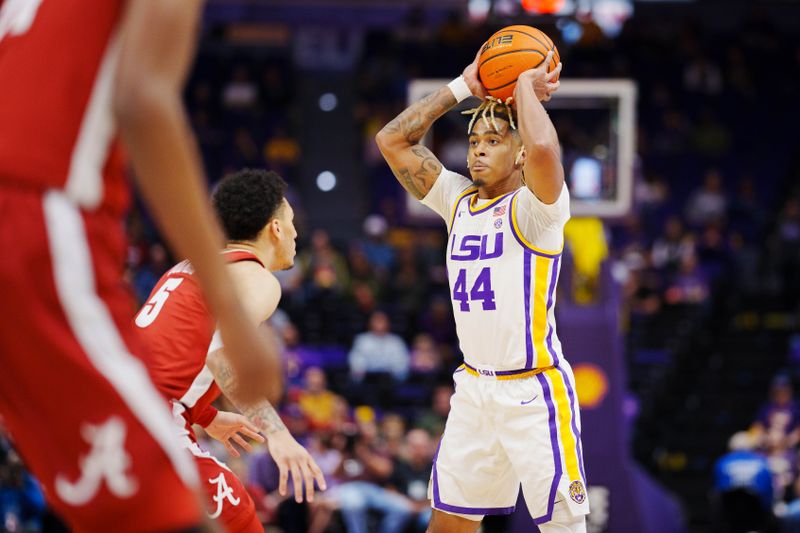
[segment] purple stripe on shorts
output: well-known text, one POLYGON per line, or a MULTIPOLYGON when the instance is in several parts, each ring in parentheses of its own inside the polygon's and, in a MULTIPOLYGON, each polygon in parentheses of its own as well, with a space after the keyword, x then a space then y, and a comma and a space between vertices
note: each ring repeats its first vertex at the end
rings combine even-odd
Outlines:
POLYGON ((524 263, 523 268, 524 278, 523 282, 524 294, 525 322, 526 363, 525 368, 530 370, 533 366, 533 349, 531 325, 531 265, 532 255, 530 251, 526 249, 524 251, 524 263))
MULTIPOLYGON (((554 295, 559 266, 560 257, 556 257, 553 263, 552 269, 551 282, 548 291, 548 297, 546 311, 549 319, 549 312, 553 305, 554 295)), ((558 357, 552 345, 552 337, 554 329, 552 325, 548 323, 549 331, 547 337, 547 347, 553 362, 553 366, 558 366, 558 357)))
POLYGON ((584 471, 582 452, 582 444, 580 436, 580 431, 578 430, 576 416, 576 404, 575 395, 569 379, 565 372, 562 368, 557 368, 562 375, 564 380, 570 402, 572 421, 571 427, 576 439, 576 444, 579 468, 582 477, 585 483, 586 477, 584 471))
POLYGON ((557 488, 563 471, 561 461, 561 455, 558 440, 556 422, 556 415, 549 385, 544 374, 536 374, 543 391, 545 401, 548 408, 550 437, 555 470, 549 496, 546 514, 533 520, 537 524, 549 522, 552 518, 553 510, 557 488))
POLYGON ((515 509, 515 504, 509 507, 493 508, 477 508, 456 506, 443 503, 439 495, 438 478, 436 465, 439 451, 441 446, 441 441, 440 441, 433 459, 432 477, 433 491, 433 508, 444 511, 455 513, 473 515, 507 515, 513 513, 515 509))

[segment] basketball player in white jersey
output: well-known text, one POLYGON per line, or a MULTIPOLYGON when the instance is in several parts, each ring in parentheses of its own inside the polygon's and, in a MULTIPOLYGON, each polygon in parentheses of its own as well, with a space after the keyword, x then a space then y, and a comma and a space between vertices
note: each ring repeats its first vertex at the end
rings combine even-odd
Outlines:
POLYGON ((557 134, 541 102, 549 100, 559 84, 551 81, 561 71, 561 65, 548 74, 552 51, 540 66, 520 75, 511 105, 487 98, 475 109, 470 123, 468 163, 471 179, 445 169, 431 151, 419 143, 433 122, 468 96, 487 97, 477 76, 477 58, 459 78, 406 109, 378 134, 377 141, 383 155, 404 188, 443 217, 448 227, 447 264, 454 313, 464 362, 454 375, 456 388, 442 441, 435 457, 429 489, 433 510, 429 533, 471 533, 477 530, 484 515, 513 513, 521 484, 530 515, 543 533, 584 532, 588 508, 580 438, 580 419, 572 372, 561 351, 554 318, 555 292, 564 240, 563 228, 569 217, 569 196, 565 183, 557 134))

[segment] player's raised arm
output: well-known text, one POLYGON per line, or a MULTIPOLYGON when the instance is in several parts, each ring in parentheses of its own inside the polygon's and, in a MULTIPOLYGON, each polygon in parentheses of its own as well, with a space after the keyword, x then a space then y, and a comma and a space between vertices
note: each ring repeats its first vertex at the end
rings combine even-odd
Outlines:
POLYGON ((527 186, 543 203, 552 204, 558 199, 563 187, 564 177, 560 146, 556 131, 541 101, 548 101, 561 82, 550 83, 561 72, 561 63, 548 74, 547 69, 553 55, 552 50, 538 67, 524 72, 519 76, 514 95, 518 118, 520 136, 525 150, 524 177, 527 186))
POLYGON ((191 262, 202 285, 207 302, 217 317, 224 342, 239 376, 240 394, 248 398, 265 397, 276 400, 281 391, 281 375, 277 352, 267 348, 250 321, 246 320, 219 253, 223 240, 207 202, 208 197, 198 151, 183 108, 181 97, 184 81, 194 53, 202 2, 198 0, 139 0, 129 3, 121 38, 121 54, 114 87, 114 111, 122 137, 130 153, 140 188, 162 230, 178 255, 187 257, 191 262))
POLYGON ((430 190, 442 170, 442 165, 433 153, 420 142, 435 120, 442 116, 459 102, 472 95, 484 98, 486 93, 478 78, 477 55, 475 61, 467 67, 459 78, 413 104, 385 126, 376 136, 376 141, 384 157, 398 180, 407 191, 418 199, 424 198, 430 190))

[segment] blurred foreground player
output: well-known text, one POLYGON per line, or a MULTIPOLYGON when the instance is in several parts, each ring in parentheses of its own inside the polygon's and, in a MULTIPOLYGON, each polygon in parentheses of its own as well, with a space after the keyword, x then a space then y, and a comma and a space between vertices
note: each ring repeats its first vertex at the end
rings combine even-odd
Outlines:
POLYGON ((514 107, 488 98, 474 111, 469 127, 468 163, 471 179, 446 170, 431 151, 419 143, 433 122, 468 96, 488 96, 477 76, 478 58, 454 81, 406 109, 378 133, 377 144, 402 186, 445 219, 449 232, 447 262, 453 307, 464 363, 454 375, 456 387, 443 436, 434 461, 430 489, 433 511, 429 531, 436 533, 471 533, 477 530, 484 515, 513 513, 521 484, 530 515, 543 533, 587 531, 584 516, 588 511, 580 438, 580 421, 572 371, 563 356, 554 318, 555 293, 564 241, 563 228, 569 217, 569 200, 556 132, 540 100, 548 100, 559 84, 551 81, 561 72, 560 64, 550 73, 545 72, 554 54, 550 51, 540 66, 520 74, 514 94, 514 107))
MULTIPOLYGON (((209 515, 223 524, 228 532, 263 532, 252 500, 241 482, 227 466, 199 448, 191 426, 198 423, 211 436, 225 444, 231 454, 238 457, 234 443, 249 451, 248 437, 263 441, 258 432, 266 436, 270 454, 280 469, 280 494, 286 495, 288 474, 291 472, 296 501, 301 503, 305 484, 305 497, 313 502, 314 480, 324 490, 325 484, 321 471, 307 451, 295 441, 268 400, 242 401, 236 395, 236 378, 215 330, 216 324, 207 307, 191 263, 184 260, 163 275, 135 319, 135 324, 146 345, 150 368, 156 385, 172 402, 174 416, 183 432, 182 443, 195 457, 207 497, 209 515), (216 410, 211 404, 223 392, 244 415, 216 410)), ((286 184, 276 173, 257 170, 244 170, 222 179, 213 196, 213 204, 228 240, 223 256, 251 323, 259 324, 268 319, 276 309, 281 295, 280 285, 271 271, 288 269, 294 264, 296 231, 293 222, 293 210, 284 196, 286 184)))
POLYGON ((192 58, 201 5, 198 0, 5 0, 0 7, 0 247, 3 251, 0 266, 0 409, 25 461, 44 486, 50 503, 76 531, 176 531, 196 527, 204 517, 196 494, 197 472, 190 456, 180 447, 166 404, 149 379, 129 320, 133 302, 121 279, 126 248, 122 219, 129 200, 117 128, 130 152, 142 192, 177 253, 191 259, 241 379, 240 395, 276 397, 280 388, 277 358, 245 316, 218 251, 222 238, 208 207, 200 161, 181 105, 181 89, 192 58))

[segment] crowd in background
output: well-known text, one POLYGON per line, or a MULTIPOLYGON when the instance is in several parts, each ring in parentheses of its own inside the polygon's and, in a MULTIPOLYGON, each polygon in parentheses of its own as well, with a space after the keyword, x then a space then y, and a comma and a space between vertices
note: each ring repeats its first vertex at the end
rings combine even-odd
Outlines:
MULTIPOLYGON (((489 28, 474 29, 454 15, 439 27, 428 27, 413 16, 396 30, 367 33, 358 72, 358 120, 363 133, 362 170, 369 183, 371 213, 364 221, 362 234, 334 243, 324 228, 304 228, 302 207, 296 203, 301 233, 295 267, 278 275, 284 291, 281 308, 271 322, 283 340, 288 390, 280 411, 291 432, 309 448, 326 476, 330 490, 312 504, 300 506, 277 495, 277 471, 265 448, 242 458, 229 457, 223 448, 207 443, 248 485, 264 522, 287 531, 423 531, 428 515, 427 484, 435 451, 449 408, 453 371, 460 361, 444 263, 445 230, 405 224, 400 189, 371 141, 379 128, 405 107, 407 81, 416 77, 455 77, 470 60, 489 28)), ((782 37, 766 18, 754 13, 737 33, 701 34, 699 21, 672 22, 630 19, 616 39, 608 39, 589 21, 582 22, 582 35, 573 45, 560 44, 565 76, 633 78, 639 86, 636 180, 632 214, 605 227, 612 273, 623 287, 630 327, 666 337, 669 333, 655 331, 663 314, 677 308, 703 314, 715 290, 734 286, 740 300, 756 302, 766 294, 788 309, 800 300, 800 159, 788 116, 800 114, 786 73, 800 69, 800 46, 782 37)), ((302 126, 293 119, 292 78, 298 75, 288 60, 258 57, 232 47, 223 53, 203 48, 185 97, 210 177, 215 179, 244 166, 277 169, 296 189, 302 149, 294 133, 302 126)), ((35 516, 43 511, 43 499, 6 440, 2 440, 0 510, 7 530, 37 529, 35 516)), ((146 216, 137 210, 130 216, 128 277, 140 302, 173 261, 146 216)), ((464 161, 456 141, 465 132, 453 130, 437 142, 445 161, 464 161)), ((563 136, 580 132, 555 124, 563 136)), ((556 27, 541 27, 556 36, 556 27)), ((797 472, 796 457, 788 469, 797 472)))

